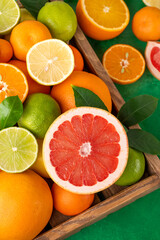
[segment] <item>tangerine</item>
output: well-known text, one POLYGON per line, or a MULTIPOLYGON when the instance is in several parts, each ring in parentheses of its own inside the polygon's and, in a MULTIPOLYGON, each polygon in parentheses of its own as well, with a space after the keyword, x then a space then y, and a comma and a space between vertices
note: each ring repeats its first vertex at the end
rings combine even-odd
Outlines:
POLYGON ((132 28, 133 32, 138 39, 142 41, 152 41, 159 40, 160 38, 160 23, 159 25, 160 19, 160 9, 159 9, 155 7, 145 7, 141 9, 134 15, 132 22, 132 28))
POLYGON ((78 49, 71 45, 69 45, 73 52, 74 58, 74 70, 77 71, 82 71, 84 67, 84 61, 82 56, 78 49))
POLYGON ((25 61, 26 61, 26 56, 29 49, 35 44, 39 42, 47 39, 51 39, 52 37, 50 32, 46 26, 40 22, 32 20, 26 20, 28 21, 24 21, 15 26, 11 33, 10 40, 11 44, 13 47, 15 57, 20 60, 25 61))
POLYGON ((84 211, 90 207, 94 199, 94 194, 90 194, 82 195, 74 193, 67 191, 56 184, 54 183, 51 190, 52 191, 54 206, 55 209, 65 215, 70 216, 76 215, 84 211))
POLYGON ((4 39, 0 39, 0 63, 6 63, 12 58, 13 54, 13 49, 11 45, 8 41, 4 39))
POLYGON ((27 79, 28 85, 28 94, 38 93, 42 93, 49 94, 50 92, 50 87, 48 86, 41 85, 39 84, 31 78, 29 74, 27 69, 26 62, 18 60, 12 60, 8 63, 11 64, 17 67, 23 72, 27 79))
POLYGON ((75 107, 75 102, 74 93, 72 88, 71 85, 74 85, 80 87, 86 88, 92 91, 97 95, 98 95, 107 107, 110 112, 111 112, 112 106, 111 96, 109 90, 107 86, 100 78, 93 74, 87 72, 81 71, 73 71, 73 73, 63 82, 53 87, 51 91, 51 95, 60 105, 62 112, 64 112, 70 109, 75 107))

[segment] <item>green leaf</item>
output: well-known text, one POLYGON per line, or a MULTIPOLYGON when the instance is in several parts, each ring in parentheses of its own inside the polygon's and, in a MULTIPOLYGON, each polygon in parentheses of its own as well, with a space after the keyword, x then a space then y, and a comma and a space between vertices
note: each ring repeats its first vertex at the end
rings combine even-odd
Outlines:
POLYGON ((156 155, 160 154, 160 141, 156 138, 150 133, 142 130, 140 129, 129 129, 127 133, 129 142, 129 146, 135 149, 145 153, 156 154, 156 155))
POLYGON ((10 96, 12 97, 8 97, 1 102, 0 107, 0 129, 3 129, 9 127, 14 126, 20 118, 23 112, 23 105, 21 101, 18 96, 10 96))
POLYGON ((37 18, 38 13, 40 9, 44 6, 47 1, 48 3, 48 0, 20 0, 20 1, 25 8, 36 18, 37 18))
POLYGON ((72 84, 72 88, 74 92, 75 101, 76 105, 76 107, 85 106, 87 106, 99 108, 106 110, 107 112, 108 110, 104 103, 103 102, 96 94, 89 90, 85 88, 74 86, 72 84))
POLYGON ((131 99, 124 104, 120 110, 117 116, 117 117, 121 122, 123 124, 127 127, 134 125, 142 121, 147 118, 154 112, 156 108, 158 103, 158 99, 152 96, 148 95, 141 95, 131 99))

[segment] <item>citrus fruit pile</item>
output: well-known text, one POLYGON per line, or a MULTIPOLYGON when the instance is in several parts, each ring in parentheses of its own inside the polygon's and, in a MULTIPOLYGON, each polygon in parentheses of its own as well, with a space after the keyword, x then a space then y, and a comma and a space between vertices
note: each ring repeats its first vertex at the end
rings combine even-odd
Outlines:
MULTIPOLYGON (((144 156, 129 149, 127 134, 122 124, 112 113, 112 103, 110 91, 105 83, 96 75, 83 71, 85 64, 80 51, 69 42, 76 32, 78 19, 79 24, 87 35, 96 39, 101 40, 114 38, 123 32, 129 23, 130 16, 128 8, 123 0, 105 1, 78 0, 76 14, 70 6, 62 1, 47 2, 39 11, 36 20, 34 16, 24 8, 20 9, 15 0, 3 0, 0 4, 0 35, 4 37, 0 39, 0 108, 1 112, 0 119, 0 239, 5 240, 11 239, 30 240, 36 237, 48 223, 54 208, 62 214, 70 216, 76 215, 84 211, 92 205, 94 201, 95 193, 102 191, 115 183, 121 185, 129 185, 138 181, 142 176, 144 172, 145 161, 144 156), (103 105, 104 109, 88 106, 77 107, 76 98, 73 86, 96 96, 103 105), (51 188, 47 183, 47 178, 51 178, 51 188), (130 172, 139 172, 130 178, 130 172), (141 166, 137 168, 138 161, 142 162, 141 166)), ((107 50, 104 55, 103 62, 105 68, 114 81, 123 84, 132 83, 142 76, 145 68, 145 63, 143 57, 136 49, 126 45, 116 45, 107 50)), ((151 63, 159 69, 155 59, 156 49, 151 63)))

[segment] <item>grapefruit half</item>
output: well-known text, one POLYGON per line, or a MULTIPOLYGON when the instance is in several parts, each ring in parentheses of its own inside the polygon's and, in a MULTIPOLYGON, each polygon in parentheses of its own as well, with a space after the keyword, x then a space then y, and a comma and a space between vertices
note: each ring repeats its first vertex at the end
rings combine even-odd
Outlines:
POLYGON ((88 194, 98 192, 108 187, 118 180, 122 174, 126 166, 128 158, 128 141, 126 133, 122 125, 117 118, 107 111, 101 109, 90 107, 78 107, 68 111, 59 116, 52 124, 46 133, 43 145, 43 158, 46 169, 53 181, 63 188, 71 192, 82 194, 88 194))
POLYGON ((160 42, 151 41, 150 40, 147 44, 145 51, 145 57, 147 66, 152 75, 159 80, 160 80, 160 42))

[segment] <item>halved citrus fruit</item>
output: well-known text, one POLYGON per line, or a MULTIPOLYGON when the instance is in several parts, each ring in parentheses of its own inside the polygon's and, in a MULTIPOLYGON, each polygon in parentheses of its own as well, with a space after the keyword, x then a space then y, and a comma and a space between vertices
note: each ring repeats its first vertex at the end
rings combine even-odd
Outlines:
POLYGON ((34 136, 27 130, 23 128, 15 127, 9 127, 11 128, 7 128, 0 131, 0 169, 7 172, 13 173, 17 173, 22 172, 29 168, 35 161, 37 157, 38 149, 38 145, 36 140, 34 136))
POLYGON ((46 134, 43 145, 43 157, 45 166, 48 173, 53 180, 55 182, 60 186, 65 189, 72 192, 82 194, 88 194, 100 191, 108 187, 118 180, 125 168, 128 158, 128 142, 126 133, 122 125, 117 118, 107 111, 101 109, 90 107, 78 107, 70 110, 64 113, 57 118, 50 127, 46 134))
POLYGON ((26 99, 28 92, 28 85, 27 80, 25 76, 22 71, 21 71, 16 67, 10 64, 2 63, 0 63, 0 102, 2 102, 6 97, 10 96, 14 96, 18 95, 21 101, 24 102, 25 98, 26 99))
POLYGON ((103 58, 102 62, 105 69, 114 82, 125 85, 126 84, 130 84, 138 80, 143 74, 145 70, 145 62, 144 58, 140 52, 136 49, 129 45, 121 44, 116 44, 107 49, 103 56, 103 58))
POLYGON ((127 26, 129 22, 130 16, 130 14, 127 6, 123 0, 100 0, 102 1, 96 0, 79 0, 76 9, 76 13, 79 25, 87 36, 97 40, 105 40, 113 38, 119 35, 127 26))
POLYGON ((148 6, 160 8, 160 1, 158 0, 143 0, 144 4, 146 4, 148 6))
POLYGON ((20 9, 18 5, 15 0, 1 0, 0 3, 0 35, 4 35, 9 33, 12 29, 18 22, 20 18, 20 9))
POLYGON ((160 42, 151 41, 150 40, 147 44, 145 51, 145 57, 147 66, 152 75, 158 79, 159 81, 160 79, 160 60, 159 62, 160 56, 160 42))
POLYGON ((56 39, 48 39, 50 40, 45 40, 40 42, 36 44, 32 47, 30 49, 28 52, 26 61, 27 63, 27 68, 30 75, 34 80, 43 85, 47 85, 49 86, 57 84, 65 80, 72 72, 74 68, 74 56, 72 51, 70 47, 64 42, 60 40, 56 39))

